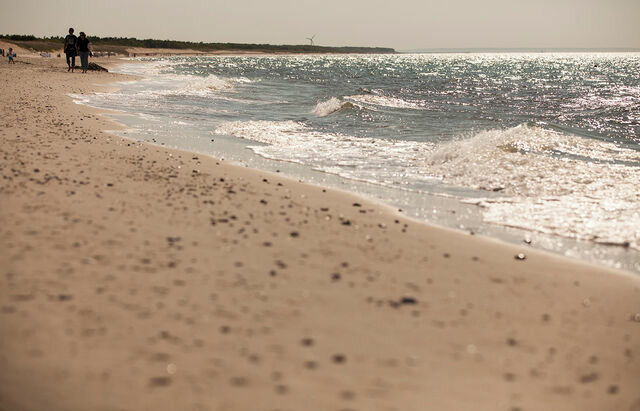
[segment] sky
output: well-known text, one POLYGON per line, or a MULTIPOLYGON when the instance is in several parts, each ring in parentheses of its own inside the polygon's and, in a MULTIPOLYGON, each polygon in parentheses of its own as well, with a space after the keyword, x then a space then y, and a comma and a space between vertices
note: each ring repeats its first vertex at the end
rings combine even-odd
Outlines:
POLYGON ((0 0, 0 34, 65 35, 69 26, 90 35, 166 39, 192 41, 286 44, 308 44, 307 37, 315 35, 315 44, 330 46, 373 46, 392 47, 398 50, 455 48, 640 48, 640 0, 366 0, 97 0, 91 1, 67 0, 0 0))

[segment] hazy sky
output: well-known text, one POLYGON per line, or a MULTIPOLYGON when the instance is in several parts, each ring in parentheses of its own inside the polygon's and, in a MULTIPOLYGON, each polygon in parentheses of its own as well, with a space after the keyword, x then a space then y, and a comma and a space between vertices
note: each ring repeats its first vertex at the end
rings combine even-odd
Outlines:
POLYGON ((64 35, 70 26, 94 35, 185 40, 211 42, 234 42, 288 44, 301 44, 309 41, 304 38, 316 34, 315 43, 321 45, 386 46, 398 49, 495 47, 502 48, 548 48, 555 47, 590 48, 613 47, 640 48, 640 0, 383 0, 107 0, 0 0, 0 33, 7 34, 64 35))

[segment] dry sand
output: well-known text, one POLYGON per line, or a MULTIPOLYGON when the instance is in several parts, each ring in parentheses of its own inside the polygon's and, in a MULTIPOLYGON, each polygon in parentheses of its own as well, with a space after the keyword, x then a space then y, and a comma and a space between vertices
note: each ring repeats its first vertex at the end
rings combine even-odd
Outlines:
POLYGON ((0 188, 0 410, 42 410, 640 410, 640 282, 638 278, 562 258, 404 219, 367 200, 192 154, 134 142, 100 131, 117 127, 94 110, 73 103, 66 93, 90 93, 102 84, 124 78, 110 73, 68 74, 63 59, 32 58, 16 65, 0 64, 1 107, 0 188), (526 260, 513 258, 525 252, 526 260))

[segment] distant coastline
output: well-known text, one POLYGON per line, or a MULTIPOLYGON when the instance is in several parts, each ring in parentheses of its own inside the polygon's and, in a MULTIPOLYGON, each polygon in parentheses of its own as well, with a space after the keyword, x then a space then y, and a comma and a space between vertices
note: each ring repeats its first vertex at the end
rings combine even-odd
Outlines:
POLYGON ((448 53, 566 53, 607 52, 611 53, 626 52, 640 52, 640 48, 547 48, 542 47, 538 48, 435 48, 415 49, 399 50, 398 53, 405 54, 448 53))
MULTIPOLYGON (((108 37, 90 36, 95 52, 111 53, 123 55, 130 55, 135 54, 130 49, 134 48, 183 50, 185 54, 196 53, 232 52, 283 53, 346 54, 393 54, 397 52, 392 48, 376 47, 361 47, 347 46, 335 47, 311 45, 282 45, 260 44, 230 43, 210 43, 168 40, 146 39, 139 39, 131 37, 108 37)), ((64 38, 57 36, 43 37, 37 37, 33 35, 24 35, 0 35, 0 39, 37 52, 49 52, 62 49, 64 38)))

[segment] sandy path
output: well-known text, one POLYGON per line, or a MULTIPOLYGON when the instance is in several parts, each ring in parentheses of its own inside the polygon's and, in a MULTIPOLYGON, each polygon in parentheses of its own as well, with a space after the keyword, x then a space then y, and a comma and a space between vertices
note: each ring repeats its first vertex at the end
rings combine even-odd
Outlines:
POLYGON ((99 131, 116 127, 92 110, 75 104, 64 93, 86 93, 121 77, 110 73, 68 74, 63 60, 32 58, 30 64, 0 65, 1 112, 4 125, 0 134, 0 410, 12 410, 640 410, 640 314, 640 282, 638 278, 461 233, 413 223, 358 198, 192 154, 133 142, 99 131), (517 253, 527 253, 524 261, 513 258, 517 253))

